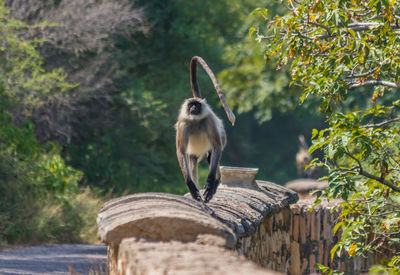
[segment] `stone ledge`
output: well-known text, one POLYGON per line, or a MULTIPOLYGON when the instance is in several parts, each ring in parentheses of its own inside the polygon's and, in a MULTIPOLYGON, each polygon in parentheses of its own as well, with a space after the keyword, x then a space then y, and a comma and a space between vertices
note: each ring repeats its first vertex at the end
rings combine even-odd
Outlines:
MULTIPOLYGON (((206 204, 193 200, 188 193, 184 196, 162 193, 144 193, 130 195, 114 199, 104 203, 98 215, 98 235, 101 241, 108 245, 108 274, 119 274, 117 262, 121 262, 122 268, 127 268, 124 263, 139 264, 130 250, 135 251, 131 245, 123 248, 125 240, 135 237, 135 243, 139 239, 157 246, 164 246, 166 242, 179 243, 188 247, 199 245, 200 250, 204 249, 205 253, 211 255, 209 261, 219 260, 220 253, 232 253, 228 250, 221 250, 217 253, 209 250, 225 248, 236 249, 238 245, 243 247, 243 240, 249 236, 256 235, 265 222, 270 223, 269 219, 277 215, 278 220, 272 224, 276 230, 290 225, 280 225, 283 220, 282 211, 289 212, 289 204, 294 203, 299 199, 297 193, 284 187, 266 181, 257 181, 251 183, 251 188, 237 183, 233 186, 221 184, 211 202, 206 204), (132 260, 119 261, 123 258, 132 260), (206 248, 211 245, 215 248, 206 248)), ((204 267, 202 267, 184 274, 204 274, 204 267)), ((146 268, 157 268, 157 266, 149 262, 143 262, 146 268)), ((283 238, 274 235, 272 242, 278 242, 283 238)), ((268 274, 264 269, 262 274, 268 274)), ((275 261, 271 257, 270 261, 275 261)), ((280 270, 284 270, 284 265, 280 270)))
POLYGON ((97 221, 98 225, 98 236, 103 243, 118 245, 122 239, 132 237, 138 237, 155 240, 164 241, 174 240, 186 242, 204 242, 205 239, 215 245, 220 245, 232 248, 236 242, 236 237, 229 227, 213 217, 206 211, 201 203, 181 196, 163 193, 144 193, 125 196, 111 200, 103 205, 98 215, 97 221), (214 238, 203 238, 210 235, 217 236, 214 238))
MULTIPOLYGON (((118 245, 122 239, 132 237, 139 237, 156 240, 165 241, 174 240, 188 242, 203 242, 201 235, 214 235, 218 237, 211 244, 222 245, 233 249, 237 238, 254 233, 256 228, 266 216, 273 214, 289 204, 297 201, 298 197, 296 193, 284 187, 266 181, 257 181, 258 189, 251 189, 243 187, 233 187, 221 186, 210 203, 204 204, 191 199, 190 194, 183 196, 164 193, 146 193, 129 195, 108 201, 102 207, 97 217, 99 239, 104 243, 118 245), (220 237, 226 241, 221 242, 220 237)), ((210 241, 210 238, 205 238, 210 241)))
POLYGON ((122 240, 119 248, 118 263, 118 271, 120 275, 137 274, 180 274, 184 275, 205 274, 229 274, 276 275, 282 273, 273 272, 262 268, 250 261, 234 252, 219 247, 194 244, 195 243, 166 242, 150 242, 133 238, 122 240))

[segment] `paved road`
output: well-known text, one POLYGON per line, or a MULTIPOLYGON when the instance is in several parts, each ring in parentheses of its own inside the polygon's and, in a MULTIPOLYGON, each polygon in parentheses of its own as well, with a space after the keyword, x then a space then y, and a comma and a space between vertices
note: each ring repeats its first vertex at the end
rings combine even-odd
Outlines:
POLYGON ((42 246, 26 247, 0 251, 0 275, 28 275, 51 274, 63 275, 70 274, 77 274, 81 275, 96 272, 93 274, 106 274, 105 269, 107 250, 106 246, 102 245, 72 244, 74 245, 62 245, 42 246))

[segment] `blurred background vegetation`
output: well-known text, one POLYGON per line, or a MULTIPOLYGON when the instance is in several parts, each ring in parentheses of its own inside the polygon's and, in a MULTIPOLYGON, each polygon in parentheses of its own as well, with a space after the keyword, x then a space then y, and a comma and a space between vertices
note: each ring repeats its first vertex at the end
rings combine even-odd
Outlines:
MULTIPOLYGON (((312 128, 321 128, 325 122, 318 114, 317 105, 310 101, 299 107, 297 102, 302 90, 293 86, 289 88, 289 76, 284 69, 277 71, 274 62, 264 63, 262 45, 249 38, 249 27, 261 18, 250 14, 256 7, 265 7, 279 14, 279 2, 255 0, 226 0, 222 1, 188 0, 52 0, 0 0, 1 31, 0 50, 0 245, 43 242, 86 242, 95 240, 95 220, 99 205, 107 197, 136 192, 158 191, 182 194, 187 192, 176 158, 174 125, 181 102, 191 95, 189 79, 189 60, 194 55, 202 56, 216 73, 227 99, 238 115, 235 127, 226 124, 228 135, 228 145, 224 152, 222 165, 260 167, 259 178, 282 184, 297 177, 295 158, 298 147, 298 134, 304 134, 309 141, 312 128)), ((200 71, 200 87, 208 101, 225 122, 225 117, 209 78, 200 71)))

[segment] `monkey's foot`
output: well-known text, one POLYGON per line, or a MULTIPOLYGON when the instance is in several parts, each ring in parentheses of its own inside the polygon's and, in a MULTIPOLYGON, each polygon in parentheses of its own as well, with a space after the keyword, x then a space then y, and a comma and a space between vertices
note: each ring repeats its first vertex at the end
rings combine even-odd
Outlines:
POLYGON ((209 202, 212 198, 216 192, 217 189, 220 182, 219 178, 214 181, 214 184, 210 184, 208 181, 205 187, 205 191, 204 191, 203 195, 205 199, 205 202, 209 202))
POLYGON ((206 203, 210 201, 212 198, 213 197, 212 188, 209 188, 205 190, 203 194, 204 198, 204 202, 206 202, 206 203))

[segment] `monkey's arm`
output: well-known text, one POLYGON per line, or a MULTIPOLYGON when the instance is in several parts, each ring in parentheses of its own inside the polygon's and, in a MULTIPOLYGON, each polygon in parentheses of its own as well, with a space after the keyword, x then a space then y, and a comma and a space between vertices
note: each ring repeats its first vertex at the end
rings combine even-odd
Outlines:
POLYGON ((190 170, 188 162, 186 155, 186 150, 187 140, 183 139, 183 128, 178 126, 177 130, 176 143, 176 150, 177 156, 184 178, 186 185, 187 185, 192 196, 195 200, 202 201, 201 196, 199 191, 190 175, 190 170))
POLYGON ((180 166, 186 183, 192 196, 195 200, 201 201, 202 200, 200 194, 200 193, 190 175, 188 162, 186 156, 184 152, 178 151, 177 154, 180 166))
POLYGON ((210 161, 209 166, 210 164, 210 168, 205 189, 203 196, 204 196, 206 202, 210 201, 217 189, 220 180, 219 165, 222 153, 222 146, 217 144, 211 152, 210 161))

